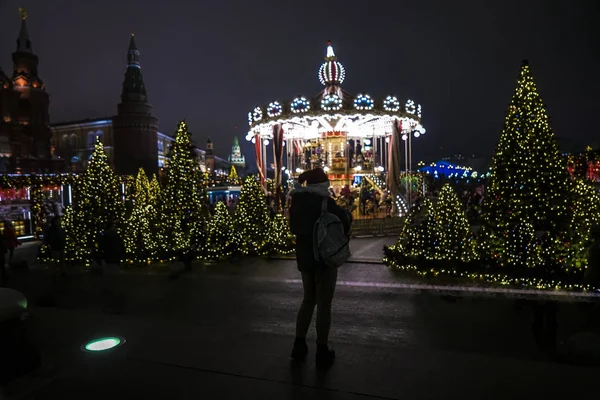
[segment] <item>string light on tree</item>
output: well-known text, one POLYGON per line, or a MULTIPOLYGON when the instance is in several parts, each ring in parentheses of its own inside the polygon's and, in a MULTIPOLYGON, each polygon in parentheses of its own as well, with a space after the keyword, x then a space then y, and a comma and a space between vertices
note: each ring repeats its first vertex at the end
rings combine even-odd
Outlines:
POLYGON ((96 247, 99 236, 104 230, 109 222, 116 222, 117 231, 122 234, 122 229, 124 206, 122 200, 119 181, 108 163, 108 158, 104 150, 103 144, 97 139, 90 160, 81 180, 73 188, 73 205, 68 209, 69 216, 63 221, 66 237, 66 259, 75 262, 81 262, 89 266, 96 255, 96 247))
POLYGON ((266 203, 262 189, 259 186, 254 176, 248 176, 244 181, 241 189, 239 202, 235 211, 234 217, 234 221, 237 233, 238 247, 243 254, 250 255, 262 254, 265 248, 268 229, 269 219, 266 203))
POLYGON ((235 232, 232 218, 228 209, 224 202, 218 202, 215 207, 214 215, 212 216, 208 225, 208 231, 206 239, 206 258, 213 260, 218 260, 230 257, 235 248, 235 232))
POLYGON ((287 219, 282 214, 276 213, 270 222, 267 238, 267 252, 270 254, 289 254, 294 251, 295 239, 290 229, 287 219))

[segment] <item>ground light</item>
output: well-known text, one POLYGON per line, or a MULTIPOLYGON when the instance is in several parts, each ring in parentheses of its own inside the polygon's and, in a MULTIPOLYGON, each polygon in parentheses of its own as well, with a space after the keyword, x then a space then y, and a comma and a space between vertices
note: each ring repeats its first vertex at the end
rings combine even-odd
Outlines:
POLYGON ((84 351, 93 352, 100 352, 109 350, 117 347, 125 343, 125 339, 118 337, 105 337, 101 338, 95 339, 83 345, 82 348, 84 351))

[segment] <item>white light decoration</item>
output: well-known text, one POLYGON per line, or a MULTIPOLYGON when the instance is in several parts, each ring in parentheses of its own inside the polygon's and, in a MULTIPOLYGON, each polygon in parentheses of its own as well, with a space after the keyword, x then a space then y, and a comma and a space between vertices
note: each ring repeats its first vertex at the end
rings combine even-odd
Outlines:
POLYGON ((333 49, 330 41, 328 44, 327 51, 325 61, 321 66, 319 70, 318 75, 320 82, 325 86, 334 85, 338 85, 344 82, 345 76, 345 70, 342 64, 338 62, 333 49))
POLYGON ((366 137, 363 141, 364 144, 368 146, 371 144, 371 140, 367 138, 366 137))
POLYGON ((387 96, 383 103, 383 107, 385 111, 391 112, 395 112, 399 111, 400 107, 400 103, 397 98, 398 97, 392 96, 387 96))
POLYGON ((302 173, 304 171, 300 168, 296 168, 296 172, 298 173, 302 173))
POLYGON ((292 113, 297 114, 306 112, 310 110, 310 104, 306 98, 304 97, 297 97, 292 101, 291 105, 291 109, 292 113))
POLYGON ((421 118, 422 108, 421 110, 421 105, 419 105, 421 104, 417 105, 417 117, 420 118, 421 118))
POLYGON ((256 139, 254 138, 255 137, 251 138, 251 143, 254 144, 256 143, 256 139))
POLYGON ((360 166, 356 166, 355 169, 357 171, 361 171, 362 169, 363 168, 359 165, 360 166))
POLYGON ((416 109, 415 102, 412 100, 408 100, 405 106, 405 109, 407 113, 415 115, 414 114, 416 113, 416 109))
POLYGON ((276 117, 282 114, 282 107, 280 103, 275 101, 270 103, 267 108, 267 115, 270 117, 276 117))
POLYGON ((268 146, 270 142, 268 141, 270 140, 265 139, 263 143, 264 143, 265 146, 268 146))
POLYGON ((358 94, 354 101, 354 107, 358 110, 369 110, 373 109, 374 105, 374 103, 371 97, 367 94, 358 94))
POLYGON ((248 115, 248 119, 249 125, 252 125, 253 121, 253 119, 252 112, 249 112, 248 115))
POLYGON ((342 101, 341 99, 338 95, 334 94, 326 94, 321 101, 321 108, 326 111, 336 111, 341 109, 342 107, 342 101))
POLYGON ((419 135, 421 135, 419 131, 414 131, 414 137, 417 138, 421 136, 419 135))
POLYGON ((329 167, 325 166, 323 170, 326 172, 330 171, 329 170, 329 167))
POLYGON ((405 134, 402 135, 402 140, 405 141, 408 139, 408 136, 405 134))
POLYGON ((262 119, 263 115, 262 109, 260 107, 256 107, 253 112, 252 114, 253 118, 253 121, 256 122, 260 121, 262 119))
POLYGON ((380 166, 377 168, 379 172, 383 172, 384 171, 384 167, 382 166, 380 166))

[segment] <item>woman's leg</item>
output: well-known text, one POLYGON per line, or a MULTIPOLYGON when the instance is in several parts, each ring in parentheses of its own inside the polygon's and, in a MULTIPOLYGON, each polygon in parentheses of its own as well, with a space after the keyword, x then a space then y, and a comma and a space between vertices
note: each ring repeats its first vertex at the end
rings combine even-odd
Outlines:
POLYGON ((305 340, 313 315, 316 302, 316 287, 315 274, 302 272, 302 279, 304 295, 297 317, 296 326, 296 339, 305 340))
POLYGON ((317 302, 317 317, 316 321, 317 337, 317 345, 327 345, 331 323, 331 307, 337 281, 337 268, 333 268, 329 267, 317 273, 317 282, 316 286, 317 302))

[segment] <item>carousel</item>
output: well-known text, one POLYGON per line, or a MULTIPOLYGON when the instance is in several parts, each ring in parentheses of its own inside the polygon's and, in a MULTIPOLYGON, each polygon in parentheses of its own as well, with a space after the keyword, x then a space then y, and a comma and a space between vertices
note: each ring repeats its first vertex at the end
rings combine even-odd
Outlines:
POLYGON ((328 173, 334 193, 338 194, 344 189, 367 179, 384 196, 392 196, 394 212, 399 215, 405 211, 411 200, 411 187, 402 188, 401 174, 411 174, 412 140, 426 133, 421 123, 421 106, 410 99, 403 104, 396 96, 390 95, 382 99, 375 99, 365 92, 353 95, 344 90, 341 86, 346 76, 345 68, 337 59, 332 46, 329 41, 324 63, 319 68, 318 77, 324 89, 314 97, 299 96, 287 102, 272 101, 268 105, 258 106, 248 114, 250 128, 246 138, 254 144, 259 174, 263 185, 270 165, 274 181, 279 187, 283 179, 294 179, 305 170, 320 167, 328 173))

